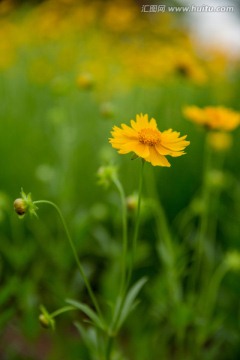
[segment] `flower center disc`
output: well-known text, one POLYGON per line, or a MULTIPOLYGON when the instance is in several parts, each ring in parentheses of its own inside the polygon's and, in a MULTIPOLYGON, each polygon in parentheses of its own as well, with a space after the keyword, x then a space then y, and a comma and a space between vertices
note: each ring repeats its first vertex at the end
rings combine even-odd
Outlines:
POLYGON ((161 136, 161 135, 160 131, 154 129, 148 128, 144 129, 143 129, 138 132, 139 140, 141 143, 147 145, 152 146, 156 145, 160 142, 161 136))

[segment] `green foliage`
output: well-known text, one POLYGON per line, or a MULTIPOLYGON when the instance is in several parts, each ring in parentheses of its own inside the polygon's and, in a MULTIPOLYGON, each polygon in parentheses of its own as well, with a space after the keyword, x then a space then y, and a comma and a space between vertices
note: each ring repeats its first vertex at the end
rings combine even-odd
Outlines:
MULTIPOLYGON (((0 278, 0 329, 1 333, 0 358, 11 360, 37 360, 43 348, 46 360, 71 359, 104 359, 106 339, 104 331, 116 336, 111 360, 202 359, 239 359, 239 266, 240 162, 239 127, 232 135, 233 147, 224 154, 212 154, 211 167, 206 181, 207 193, 202 193, 203 180, 205 131, 183 119, 182 108, 187 105, 221 105, 239 110, 240 72, 234 64, 227 63, 225 69, 216 61, 206 63, 192 54, 192 48, 186 48, 188 72, 183 73, 183 64, 175 64, 176 59, 186 60, 181 52, 182 30, 158 29, 154 21, 141 20, 138 26, 134 26, 116 29, 104 9, 105 29, 101 22, 79 30, 63 33, 67 22, 58 23, 65 6, 63 1, 57 10, 25 8, 10 12, 1 21, 2 29, 0 72, 0 278), (118 156, 108 142, 112 126, 127 123, 140 111, 156 118, 161 130, 172 128, 187 134, 191 143, 184 157, 173 159, 171 168, 152 168, 146 163, 139 240, 136 250, 132 281, 126 296, 119 296, 122 227, 120 202, 114 187, 110 183, 118 165, 119 176, 128 197, 137 190, 139 159, 118 156), (108 317, 103 321, 93 309, 82 278, 77 270, 60 222, 51 208, 39 206, 37 218, 25 217, 20 223, 13 209, 13 202, 22 187, 32 192, 34 200, 44 198, 55 201, 62 210, 74 241, 84 271, 108 317), (46 334, 40 326, 38 308, 43 302, 47 309, 61 309, 47 313, 50 317, 64 313, 56 322, 56 332, 46 334), (166 48, 166 56, 170 46, 176 46, 171 59, 164 58, 165 65, 174 60, 175 68, 164 68, 158 48, 166 48), (194 253, 201 238, 199 269, 195 269, 194 253), (105 190, 98 186, 99 175, 109 187, 105 190), (202 67, 207 78, 205 82, 199 81, 202 67), (68 306, 61 308, 64 298, 79 300, 67 300, 68 306), (37 21, 36 32, 31 33, 33 21, 37 21), (75 323, 80 335, 71 327, 70 323, 75 323), (116 41, 122 55, 115 53, 116 41), (152 46, 157 55, 147 53, 152 46), (138 63, 133 56, 135 50, 138 56, 138 63), (144 63, 140 55, 144 52, 144 63)), ((129 235, 132 240, 136 208, 128 208, 129 235)), ((24 200, 32 201, 27 195, 24 200)))
POLYGON ((105 330, 106 326, 96 313, 87 305, 83 303, 81 303, 75 300, 67 299, 69 300, 66 300, 67 303, 73 306, 77 309, 81 310, 85 315, 87 315, 91 322, 98 328, 105 330))

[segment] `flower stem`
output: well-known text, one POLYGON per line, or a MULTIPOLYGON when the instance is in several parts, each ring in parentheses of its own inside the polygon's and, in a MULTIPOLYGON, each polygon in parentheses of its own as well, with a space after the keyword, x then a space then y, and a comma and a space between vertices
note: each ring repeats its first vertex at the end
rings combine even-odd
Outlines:
POLYGON ((75 245, 71 237, 67 226, 64 218, 61 211, 58 206, 54 203, 50 201, 46 200, 39 200, 32 203, 37 204, 42 204, 40 203, 48 204, 54 207, 58 214, 60 218, 64 228, 67 237, 74 256, 76 262, 81 275, 83 279, 88 292, 91 299, 100 318, 102 319, 102 314, 95 296, 93 292, 89 282, 85 274, 79 259, 75 245))
POLYGON ((206 318, 210 319, 212 315, 215 308, 215 304, 217 299, 219 289, 221 282, 226 274, 228 270, 228 268, 225 263, 226 262, 222 262, 215 270, 207 285, 204 289, 205 290, 200 298, 201 306, 202 310, 204 313, 206 318))
POLYGON ((170 293, 173 301, 178 302, 182 299, 182 290, 178 278, 178 273, 175 265, 176 263, 176 255, 169 224, 163 206, 159 197, 156 181, 152 167, 148 173, 148 189, 150 197, 154 200, 152 207, 154 218, 155 218, 158 235, 157 250, 159 256, 165 265, 167 279, 170 293))
POLYGON ((121 279, 120 292, 120 296, 124 296, 126 282, 127 264, 127 252, 128 248, 127 229, 127 214, 126 199, 123 187, 119 180, 115 177, 113 181, 119 192, 121 200, 122 208, 122 225, 123 231, 122 235, 123 239, 122 246, 122 250, 121 271, 121 279))
POLYGON ((105 359, 107 360, 111 360, 111 355, 112 351, 113 343, 114 338, 113 337, 109 335, 108 337, 106 349, 106 354, 105 359))
POLYGON ((141 199, 142 197, 143 177, 143 172, 144 168, 145 160, 142 160, 142 165, 141 165, 139 182, 138 199, 137 211, 135 225, 133 239, 132 245, 131 260, 129 271, 128 275, 127 284, 128 285, 131 279, 133 267, 134 260, 135 258, 137 243, 138 235, 139 231, 140 219, 141 199))
POLYGON ((72 306, 66 306, 62 308, 57 310, 50 314, 51 317, 53 318, 65 312, 69 311, 76 310, 76 308, 72 306))
POLYGON ((205 149, 205 160, 203 178, 202 201, 204 208, 201 214, 199 225, 197 240, 196 246, 195 261, 195 266, 193 274, 193 287, 197 286, 197 281, 199 278, 199 284, 201 287, 201 269, 203 257, 204 249, 204 245, 207 233, 209 222, 209 210, 210 198, 211 194, 210 193, 210 189, 208 179, 208 175, 211 168, 211 151, 206 138, 205 149))

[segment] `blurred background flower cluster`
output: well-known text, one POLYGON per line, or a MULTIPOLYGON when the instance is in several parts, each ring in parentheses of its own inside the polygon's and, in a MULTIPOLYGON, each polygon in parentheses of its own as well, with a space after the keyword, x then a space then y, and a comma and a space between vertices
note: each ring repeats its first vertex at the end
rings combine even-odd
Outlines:
MULTIPOLYGON (((239 339, 240 310, 239 305, 240 197, 240 166, 239 125, 227 133, 206 133, 210 129, 186 120, 186 109, 194 111, 193 117, 199 115, 204 107, 221 107, 223 116, 226 108, 239 112, 240 74, 239 57, 216 46, 210 46, 193 37, 186 20, 186 14, 165 12, 141 12, 143 1, 106 1, 48 0, 40 2, 4 0, 0 2, 0 274, 0 358, 8 360, 28 360, 90 359, 86 349, 72 324, 72 314, 63 315, 58 321, 55 334, 41 330, 37 320, 41 302, 51 309, 61 306, 66 297, 86 298, 83 282, 76 269, 59 222, 51 209, 40 208, 39 219, 24 219, 21 223, 13 212, 13 201, 19 194, 22 186, 35 200, 45 198, 54 200, 63 210, 75 241, 86 272, 95 289, 107 298, 116 290, 115 274, 119 260, 121 222, 117 195, 111 185, 107 190, 98 185, 97 172, 101 165, 118 164, 120 176, 128 196, 129 208, 129 223, 133 221, 138 169, 138 161, 118 156, 108 143, 112 126, 128 122, 141 112, 157 119, 161 130, 172 128, 186 135, 191 142, 186 156, 171 161, 171 168, 147 169, 145 178, 141 236, 137 254, 135 277, 139 277, 144 272, 152 279, 143 296, 140 308, 143 318, 133 314, 126 325, 120 342, 123 350, 122 359, 142 360, 147 359, 196 359, 191 352, 191 325, 201 328, 196 336, 202 359, 238 359, 240 354, 239 339), (209 195, 218 200, 211 202, 208 215, 214 225, 215 244, 206 249, 210 258, 234 270, 225 277, 216 302, 217 318, 210 328, 211 318, 196 318, 188 302, 182 302, 169 310, 169 295, 165 291, 170 278, 163 280, 164 267, 162 239, 153 215, 158 196, 162 202, 170 228, 173 233, 178 256, 177 272, 188 266, 188 256, 194 243, 199 217, 204 211, 205 204, 199 196, 202 182, 210 186, 209 195), (215 159, 203 180, 205 137, 215 159), (209 334, 204 327, 204 320, 209 327, 209 334)), ((181 275, 183 289, 185 275, 181 275)), ((173 6, 183 5, 172 1, 173 6)))

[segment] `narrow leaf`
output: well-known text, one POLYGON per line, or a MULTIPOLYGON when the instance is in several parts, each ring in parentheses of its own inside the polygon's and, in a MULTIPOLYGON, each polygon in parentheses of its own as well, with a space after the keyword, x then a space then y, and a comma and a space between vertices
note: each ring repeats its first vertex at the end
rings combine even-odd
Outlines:
MULTIPOLYGON (((75 322, 74 324, 79 332, 83 339, 85 344, 90 348, 92 348, 96 346, 96 340, 93 336, 92 333, 93 332, 88 330, 90 329, 85 329, 79 322, 75 322)), ((95 329, 91 329, 89 330, 93 330, 95 329)))
POLYGON ((89 306, 85 304, 74 300, 68 299, 67 298, 66 302, 71 305, 80 310, 91 319, 92 322, 98 327, 104 330, 105 329, 105 325, 103 322, 95 312, 89 306))
POLYGON ((81 336, 83 341, 88 348, 89 349, 89 353, 92 355, 91 358, 96 359, 105 359, 104 352, 105 354, 105 342, 102 342, 103 338, 98 336, 98 329, 92 327, 84 328, 79 322, 75 322, 74 324, 79 332, 81 336))
POLYGON ((123 298, 119 296, 117 299, 113 314, 113 319, 112 321, 113 327, 115 323, 116 323, 119 316, 119 314, 120 308, 122 304, 123 298))
POLYGON ((134 284, 129 291, 126 296, 122 309, 121 313, 119 317, 118 323, 116 327, 119 329, 131 311, 135 308, 136 304, 135 305, 135 300, 138 294, 145 283, 146 283, 147 279, 146 277, 143 277, 134 284))

